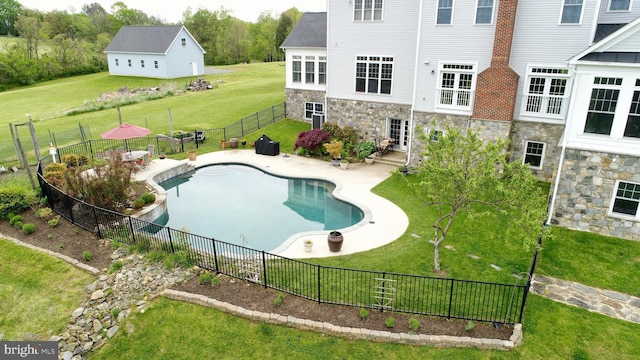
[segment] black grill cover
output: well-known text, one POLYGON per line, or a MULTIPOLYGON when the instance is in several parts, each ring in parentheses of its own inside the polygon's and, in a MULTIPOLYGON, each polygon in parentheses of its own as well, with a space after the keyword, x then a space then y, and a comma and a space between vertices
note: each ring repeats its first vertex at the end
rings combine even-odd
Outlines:
POLYGON ((270 155, 274 156, 279 154, 279 142, 274 142, 267 136, 263 134, 255 143, 255 150, 256 154, 270 155))

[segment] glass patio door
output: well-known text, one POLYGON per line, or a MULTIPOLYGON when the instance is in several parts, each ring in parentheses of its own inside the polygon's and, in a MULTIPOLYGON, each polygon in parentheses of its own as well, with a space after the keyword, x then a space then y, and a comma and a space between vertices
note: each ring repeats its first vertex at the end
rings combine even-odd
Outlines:
POLYGON ((396 119, 388 119, 388 129, 387 133, 389 137, 395 140, 395 144, 394 149, 399 150, 406 151, 407 149, 409 139, 409 124, 408 120, 396 119))

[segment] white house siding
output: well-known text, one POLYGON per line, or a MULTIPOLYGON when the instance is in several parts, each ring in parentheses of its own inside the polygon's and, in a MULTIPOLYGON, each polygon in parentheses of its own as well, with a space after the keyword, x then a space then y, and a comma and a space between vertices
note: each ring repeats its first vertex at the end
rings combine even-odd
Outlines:
POLYGON ((536 0, 534 1, 519 1, 517 13, 510 65, 520 76, 518 91, 514 113, 514 119, 525 119, 537 121, 549 121, 553 123, 558 123, 558 121, 535 118, 528 118, 521 114, 524 87, 527 81, 527 65, 548 66, 557 66, 566 67, 568 59, 584 50, 590 45, 596 13, 597 0, 585 0, 581 25, 559 25, 563 2, 558 0, 536 0))
POLYGON ((476 76, 490 65, 495 31, 495 20, 497 16, 498 2, 494 6, 493 24, 487 25, 475 25, 476 0, 454 0, 453 18, 452 25, 436 25, 437 1, 430 1, 424 0, 422 29, 418 70, 418 79, 415 109, 419 111, 430 112, 447 112, 435 108, 436 94, 439 78, 439 62, 461 63, 472 63, 477 64, 476 76))
POLYGON ((630 52, 634 53, 636 52, 640 52, 640 33, 635 33, 627 38, 623 41, 608 48, 607 47, 607 51, 616 52, 630 52))
POLYGON ((170 78, 184 77, 204 74, 204 62, 203 51, 186 30, 183 28, 169 48, 166 55, 167 77, 170 78), (192 64, 194 61, 197 65, 198 74, 193 74, 192 64), (186 45, 182 47, 181 40, 184 37, 186 41, 186 45))
POLYGON ((166 57, 161 55, 129 53, 109 53, 107 56, 109 64, 110 75, 131 76, 138 76, 156 78, 168 78, 167 71, 167 67, 165 63, 166 57), (158 61, 159 67, 156 69, 154 65, 154 61, 158 61), (141 64, 141 60, 144 60, 144 69, 141 64), (129 60, 131 60, 131 66, 128 65, 129 60), (116 58, 118 64, 116 66, 116 58))
POLYGON ((325 91, 326 89, 326 84, 318 84, 318 67, 319 57, 323 56, 326 57, 327 55, 326 49, 310 48, 288 48, 286 51, 286 88, 291 88, 308 90, 325 91), (314 71, 315 69, 314 84, 305 83, 305 64, 306 56, 313 56, 315 59, 314 71), (301 60, 302 82, 293 82, 293 76, 292 67, 293 56, 300 56, 301 60))
POLYGON ((328 24, 327 55, 331 62, 328 72, 328 81, 329 85, 327 96, 332 98, 404 104, 411 104, 415 56, 415 50, 419 1, 391 1, 383 1, 383 21, 353 21, 353 2, 345 1, 328 1, 328 8, 329 19, 328 24), (391 95, 355 93, 355 81, 356 59, 357 55, 370 56, 389 56, 394 58, 393 67, 391 95))
POLYGON ((598 19, 598 23, 603 24, 624 24, 628 23, 632 21, 640 16, 640 0, 631 0, 631 11, 608 11, 609 5, 610 0, 601 0, 600 13, 598 19))

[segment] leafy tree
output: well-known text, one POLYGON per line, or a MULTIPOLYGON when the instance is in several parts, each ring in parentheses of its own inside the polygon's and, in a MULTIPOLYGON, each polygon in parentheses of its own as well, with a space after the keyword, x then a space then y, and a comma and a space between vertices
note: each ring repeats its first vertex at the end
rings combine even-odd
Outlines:
POLYGON ((33 58, 38 59, 38 46, 41 35, 42 25, 39 19, 35 17, 27 16, 21 16, 16 22, 15 26, 17 31, 21 34, 19 35, 26 40, 27 52, 28 57, 31 59, 33 58))
POLYGON ((292 29, 293 27, 293 22, 291 18, 283 13, 282 13, 278 21, 275 38, 275 43, 278 48, 279 57, 283 56, 283 51, 279 47, 284 41, 292 29))
POLYGON ((275 41, 276 39, 277 20, 267 11, 263 11, 260 15, 256 24, 253 24, 250 29, 250 37, 252 38, 251 51, 251 58, 263 61, 274 61, 274 55, 277 55, 278 51, 275 41))
POLYGON ((500 139, 493 142, 483 142, 475 132, 468 130, 465 135, 458 129, 447 127, 444 136, 440 133, 436 141, 434 133, 426 134, 421 131, 425 149, 422 154, 424 160, 416 168, 415 178, 407 177, 409 185, 417 197, 427 205, 436 207, 438 217, 433 224, 434 234, 434 270, 440 271, 439 250, 457 216, 466 212, 468 221, 486 221, 495 216, 501 215, 509 217, 510 227, 507 232, 510 238, 531 245, 542 231, 542 224, 545 217, 544 197, 535 178, 524 164, 517 162, 509 162, 506 151, 507 141, 500 139))
POLYGON ((16 34, 14 25, 20 14, 22 9, 22 5, 18 1, 14 0, 0 0, 0 35, 14 35, 16 34))

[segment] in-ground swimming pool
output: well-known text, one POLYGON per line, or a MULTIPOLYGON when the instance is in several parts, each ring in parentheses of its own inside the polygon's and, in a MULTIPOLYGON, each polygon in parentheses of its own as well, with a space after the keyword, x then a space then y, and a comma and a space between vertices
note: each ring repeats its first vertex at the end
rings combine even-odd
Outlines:
POLYGON ((259 250, 271 251, 279 246, 291 236, 300 232, 341 229, 359 223, 364 217, 363 211, 356 206, 333 197, 334 184, 323 180, 311 179, 289 178, 272 175, 250 166, 238 164, 219 164, 200 168, 192 172, 172 178, 159 184, 167 191, 167 212, 153 223, 177 229, 185 229, 193 234, 214 238, 221 241, 243 245, 243 237, 247 241, 246 246, 259 250))

